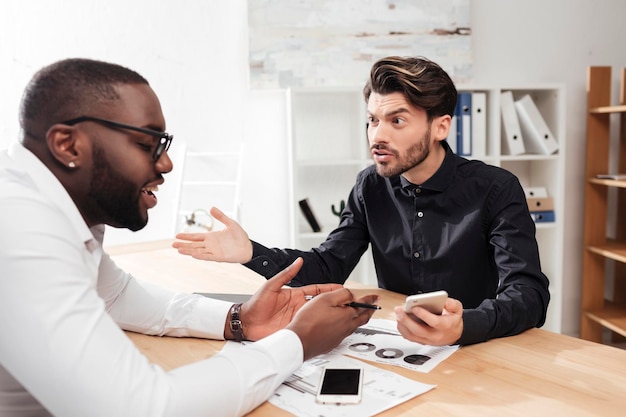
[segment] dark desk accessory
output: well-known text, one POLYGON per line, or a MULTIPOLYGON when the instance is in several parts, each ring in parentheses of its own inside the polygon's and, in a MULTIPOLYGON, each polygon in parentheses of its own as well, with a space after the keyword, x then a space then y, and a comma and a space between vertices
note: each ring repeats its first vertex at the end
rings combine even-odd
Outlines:
POLYGON ((303 214, 310 226, 314 232, 320 232, 321 228, 308 202, 307 198, 299 201, 299 205, 303 214))

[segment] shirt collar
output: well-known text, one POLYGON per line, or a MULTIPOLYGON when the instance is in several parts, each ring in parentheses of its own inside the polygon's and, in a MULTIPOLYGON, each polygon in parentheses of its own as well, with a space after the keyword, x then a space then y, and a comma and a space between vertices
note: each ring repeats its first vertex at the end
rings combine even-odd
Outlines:
POLYGON ((440 142, 441 146, 444 148, 446 153, 443 161, 441 165, 433 175, 421 185, 411 184, 404 176, 400 175, 401 186, 405 189, 411 189, 420 188, 440 192, 444 191, 451 182, 457 165, 456 155, 452 151, 446 140, 440 142))
POLYGON ((42 195, 43 195, 63 212, 69 219, 77 234, 84 243, 89 251, 93 252, 102 242, 95 238, 67 191, 53 173, 29 150, 19 143, 12 143, 8 150, 9 155, 32 182, 42 195))

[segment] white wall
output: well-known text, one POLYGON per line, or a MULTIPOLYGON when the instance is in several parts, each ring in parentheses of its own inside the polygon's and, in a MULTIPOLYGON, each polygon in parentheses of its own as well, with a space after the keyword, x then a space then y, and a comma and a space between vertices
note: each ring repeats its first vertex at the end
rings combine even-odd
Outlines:
MULTIPOLYGON (((169 130, 176 135, 175 143, 185 141, 190 148, 233 149, 246 137, 248 171, 244 173, 242 204, 242 222, 252 237, 265 243, 279 245, 288 241, 285 225, 288 205, 285 194, 286 153, 280 103, 269 100, 266 114, 277 119, 276 125, 259 114, 247 121, 245 92, 247 88, 247 22, 245 1, 167 0, 110 0, 106 2, 79 0, 5 0, 0 7, 0 148, 17 138, 17 108, 22 89, 35 70, 54 60, 70 56, 84 56, 113 61, 129 66, 146 76, 161 99, 169 130)), ((565 263, 564 332, 574 334, 578 332, 582 241, 586 66, 591 65, 626 66, 626 49, 622 45, 625 33, 626 2, 622 0, 470 0, 475 83, 510 84, 564 83, 567 88, 567 166, 565 263)), ((146 230, 132 236, 136 238, 169 237, 170 225, 155 220, 146 230)), ((151 217, 165 218, 172 213, 157 216, 158 205, 151 217)))
MULTIPOLYGON (((18 137, 17 109, 24 86, 39 68, 54 61, 69 57, 85 57, 114 62, 130 67, 146 77, 160 98, 168 129, 175 137, 172 147, 174 154, 178 144, 185 142, 190 149, 202 148, 227 150, 238 149, 243 133, 242 97, 247 88, 247 10, 245 0, 231 0, 223 2, 199 0, 178 1, 174 0, 54 0, 4 0, 0 7, 0 148, 4 148, 18 137)), ((166 176, 165 185, 161 187, 159 204, 150 214, 152 222, 141 232, 121 231, 106 239, 114 243, 124 240, 144 240, 172 236, 173 215, 171 199, 176 193, 175 172, 166 176)))

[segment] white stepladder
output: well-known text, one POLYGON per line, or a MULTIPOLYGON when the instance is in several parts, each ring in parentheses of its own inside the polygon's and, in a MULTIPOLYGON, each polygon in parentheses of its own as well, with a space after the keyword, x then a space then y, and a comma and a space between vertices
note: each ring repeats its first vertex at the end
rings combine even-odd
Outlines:
POLYGON ((243 145, 241 145, 238 150, 213 152, 209 151, 195 151, 187 149, 185 153, 179 190, 176 224, 176 232, 187 231, 203 231, 210 230, 221 225, 214 223, 208 212, 212 206, 217 207, 230 217, 240 222, 240 194, 242 173, 243 145))

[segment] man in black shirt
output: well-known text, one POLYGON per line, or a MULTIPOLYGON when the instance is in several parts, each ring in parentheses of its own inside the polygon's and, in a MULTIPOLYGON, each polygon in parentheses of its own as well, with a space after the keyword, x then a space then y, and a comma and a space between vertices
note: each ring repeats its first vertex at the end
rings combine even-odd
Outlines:
POLYGON ((203 234, 180 234, 174 246, 182 253, 201 259, 244 263, 248 267, 267 277, 271 277, 298 257, 304 257, 304 266, 290 284, 294 286, 322 282, 344 283, 366 249, 371 244, 379 287, 406 294, 444 290, 450 295, 442 315, 435 315, 418 307, 413 311, 425 324, 412 319, 399 307, 395 309, 399 330, 406 339, 429 345, 470 344, 519 333, 527 329, 544 325, 549 298, 548 280, 541 270, 534 224, 530 216, 523 190, 517 178, 504 169, 465 159, 454 154, 446 142, 457 99, 457 90, 446 72, 435 63, 424 58, 387 57, 375 63, 363 91, 368 113, 368 137, 374 164, 360 172, 342 213, 339 225, 320 246, 309 251, 269 248, 251 240, 238 224, 215 208, 211 213, 227 227, 222 231, 203 234))

